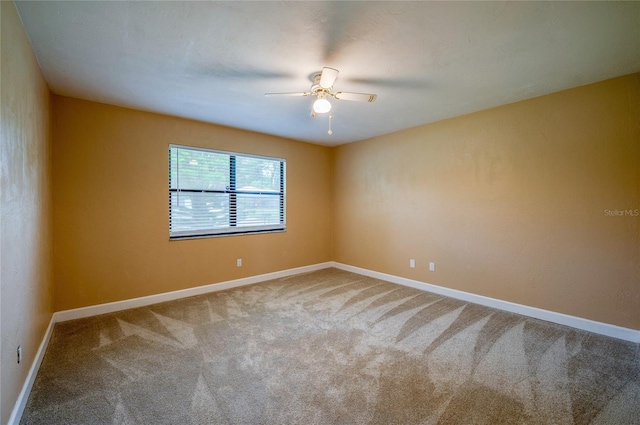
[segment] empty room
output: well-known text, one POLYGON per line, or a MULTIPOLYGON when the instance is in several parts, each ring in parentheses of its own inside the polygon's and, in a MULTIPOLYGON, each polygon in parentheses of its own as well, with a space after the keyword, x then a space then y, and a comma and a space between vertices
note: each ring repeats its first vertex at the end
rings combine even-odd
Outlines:
POLYGON ((640 2, 184 1, 1 1, 0 266, 0 424, 640 424, 640 2))

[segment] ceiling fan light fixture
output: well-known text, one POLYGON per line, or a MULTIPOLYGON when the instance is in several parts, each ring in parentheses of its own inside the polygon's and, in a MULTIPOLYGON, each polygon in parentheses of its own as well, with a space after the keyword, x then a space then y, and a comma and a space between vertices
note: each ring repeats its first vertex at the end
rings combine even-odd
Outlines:
POLYGON ((319 93, 316 100, 314 101, 313 106, 313 111, 317 113, 328 113, 331 109, 332 105, 331 104, 326 98, 326 94, 324 93, 319 93))

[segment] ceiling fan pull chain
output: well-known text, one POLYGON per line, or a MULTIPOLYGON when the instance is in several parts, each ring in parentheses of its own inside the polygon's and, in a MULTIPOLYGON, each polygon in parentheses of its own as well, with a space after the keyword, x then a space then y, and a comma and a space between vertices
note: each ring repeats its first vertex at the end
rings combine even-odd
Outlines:
POLYGON ((328 134, 331 135, 332 133, 331 125, 333 117, 331 116, 333 115, 329 115, 329 127, 328 134))

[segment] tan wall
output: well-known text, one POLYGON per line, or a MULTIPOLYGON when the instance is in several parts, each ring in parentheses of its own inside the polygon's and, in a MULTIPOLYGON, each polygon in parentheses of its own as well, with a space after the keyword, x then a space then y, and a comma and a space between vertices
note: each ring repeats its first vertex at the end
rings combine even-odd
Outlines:
POLYGON ((53 127, 54 243, 55 309, 62 310, 160 293, 324 262, 331 260, 330 219, 331 194, 330 189, 331 152, 329 148, 176 118, 57 96, 53 96, 53 127), (170 143, 281 157, 287 160, 287 231, 282 233, 170 241, 168 231, 168 147, 170 143), (243 267, 236 268, 236 258, 243 258, 243 267))
POLYGON ((509 301, 640 330, 640 216, 607 216, 605 210, 640 210, 640 74, 635 74, 338 147, 335 153, 334 190, 334 261, 509 301), (429 261, 436 262, 436 272, 428 272, 429 261), (416 269, 409 268, 409 258, 416 259, 416 269))
POLYGON ((1 49, 0 174, 0 301, 1 344, 0 373, 0 424, 7 422, 52 315, 51 218, 51 196, 49 122, 49 93, 13 3, 2 1, 0 5, 1 49), (19 344, 23 347, 23 361, 17 365, 16 349, 19 344))

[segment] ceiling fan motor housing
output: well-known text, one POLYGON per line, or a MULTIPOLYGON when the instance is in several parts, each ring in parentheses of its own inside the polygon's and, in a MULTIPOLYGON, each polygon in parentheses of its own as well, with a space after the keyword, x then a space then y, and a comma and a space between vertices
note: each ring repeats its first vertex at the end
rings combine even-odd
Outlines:
POLYGON ((311 86, 311 92, 315 95, 316 95, 321 92, 325 92, 325 93, 329 94, 332 87, 324 88, 320 85, 321 73, 317 73, 312 75, 313 79, 313 83, 311 86))

